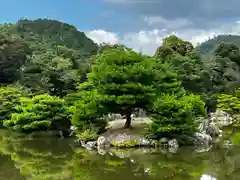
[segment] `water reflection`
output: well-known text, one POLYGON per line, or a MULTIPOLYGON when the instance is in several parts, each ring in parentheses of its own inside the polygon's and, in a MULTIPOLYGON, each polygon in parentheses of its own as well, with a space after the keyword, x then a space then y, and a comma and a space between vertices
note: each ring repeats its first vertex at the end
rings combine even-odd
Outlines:
POLYGON ((0 160, 1 164, 0 169, 0 179, 17 180, 25 179, 30 180, 97 180, 101 179, 108 180, 118 180, 122 179, 141 180, 227 180, 236 180, 240 179, 240 149, 237 145, 226 148, 220 147, 214 148, 207 152, 197 152, 190 148, 181 149, 175 153, 167 150, 151 149, 132 149, 128 150, 120 149, 111 149, 107 151, 102 150, 94 151, 88 151, 74 146, 71 140, 62 140, 54 138, 34 138, 20 137, 8 132, 2 131, 0 134, 0 160))

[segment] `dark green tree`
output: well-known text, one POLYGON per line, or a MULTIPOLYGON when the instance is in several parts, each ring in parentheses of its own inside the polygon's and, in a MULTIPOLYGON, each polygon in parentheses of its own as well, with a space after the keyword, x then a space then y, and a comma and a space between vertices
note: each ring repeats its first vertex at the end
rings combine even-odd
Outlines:
POLYGON ((1 32, 0 35, 0 83, 5 84, 9 84, 14 82, 20 79, 21 73, 20 75, 21 70, 21 66, 24 64, 27 59, 28 55, 32 54, 31 53, 31 50, 27 44, 23 40, 16 36, 1 32))
POLYGON ((159 61, 154 58, 149 58, 124 47, 120 45, 120 47, 111 49, 107 49, 98 55, 95 60, 92 68, 92 72, 88 74, 89 81, 97 91, 101 95, 105 97, 103 105, 109 112, 115 113, 119 113, 126 116, 126 122, 125 127, 131 127, 131 115, 136 108, 146 108, 151 103, 157 92, 167 92, 176 91, 179 87, 179 83, 177 80, 176 74, 171 71, 168 66, 163 64, 159 61))
POLYGON ((163 61, 163 63, 168 63, 177 73, 178 74, 183 86, 186 90, 194 93, 198 93, 204 91, 203 88, 203 82, 201 78, 201 73, 203 70, 203 64, 201 61, 200 56, 198 56, 193 46, 190 42, 186 41, 184 41, 174 35, 168 37, 163 40, 163 44, 157 50, 155 54, 155 56, 163 61))
POLYGON ((191 94, 189 95, 181 95, 181 96, 174 94, 170 95, 168 94, 164 94, 158 97, 154 102, 152 112, 150 113, 152 118, 153 118, 153 122, 150 128, 150 132, 159 138, 160 137, 168 137, 172 135, 181 134, 186 134, 196 132, 199 125, 197 118, 202 117, 206 117, 206 112, 204 103, 199 96, 191 94))

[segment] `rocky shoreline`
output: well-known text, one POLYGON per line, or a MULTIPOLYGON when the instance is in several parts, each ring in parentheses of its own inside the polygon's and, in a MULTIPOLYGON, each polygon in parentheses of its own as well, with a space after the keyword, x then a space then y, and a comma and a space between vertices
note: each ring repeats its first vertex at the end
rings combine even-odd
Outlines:
POLYGON ((96 141, 92 141, 86 142, 79 140, 77 142, 78 145, 89 150, 94 150, 105 149, 105 150, 113 147, 116 148, 170 148, 175 149, 174 151, 183 145, 190 145, 198 148, 204 150, 209 149, 222 135, 222 130, 219 128, 225 125, 221 125, 221 123, 218 119, 230 122, 229 121, 230 116, 224 112, 220 111, 211 114, 210 118, 202 121, 201 125, 199 127, 199 132, 194 133, 189 135, 176 135, 171 138, 167 137, 163 137, 157 140, 139 136, 127 134, 128 133, 121 133, 113 137, 100 136, 96 141))

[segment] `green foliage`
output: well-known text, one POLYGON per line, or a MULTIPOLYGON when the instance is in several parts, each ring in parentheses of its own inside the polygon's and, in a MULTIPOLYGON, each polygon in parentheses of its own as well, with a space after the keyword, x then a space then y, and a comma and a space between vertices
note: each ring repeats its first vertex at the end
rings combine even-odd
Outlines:
POLYGON ((162 64, 154 58, 149 58, 143 55, 137 53, 133 51, 122 46, 115 48, 107 48, 101 53, 97 55, 92 68, 92 72, 88 74, 90 84, 97 90, 99 94, 105 97, 104 103, 104 107, 106 107, 109 112, 123 114, 129 117, 135 108, 146 108, 151 102, 155 96, 157 92, 175 91, 179 86, 177 79, 176 74, 170 71, 168 66, 162 64))
POLYGON ((70 123, 68 115, 65 104, 65 101, 56 97, 45 94, 41 94, 43 95, 38 95, 31 98, 22 97, 19 101, 21 103, 15 107, 15 108, 17 112, 16 113, 12 113, 11 116, 10 120, 8 120, 4 121, 4 126, 10 128, 11 128, 16 131, 25 132, 31 132, 37 130, 65 129, 70 127, 70 123))
POLYGON ((166 37, 163 41, 163 46, 168 47, 169 47, 174 51, 179 54, 183 56, 186 56, 187 55, 194 49, 192 44, 191 43, 187 41, 183 41, 183 40, 174 35, 170 35, 172 36, 166 37))
POLYGON ((204 56, 208 58, 214 54, 214 53, 221 43, 232 44, 234 44, 240 47, 240 37, 237 35, 229 35, 225 34, 227 35, 222 35, 216 36, 198 45, 196 48, 200 55, 204 56))
POLYGON ((74 102, 73 106, 69 106, 69 111, 72 115, 72 124, 73 124, 79 128, 80 130, 84 130, 84 128, 88 128, 97 127, 100 132, 104 131, 107 123, 103 117, 104 115, 104 108, 102 105, 104 98, 103 96, 99 95, 97 91, 81 91, 83 92, 79 92, 79 96, 83 97, 81 99, 74 102))
POLYGON ((97 45, 82 32, 78 31, 74 26, 54 20, 45 19, 29 20, 23 19, 14 24, 5 24, 0 26, 0 86, 17 82, 30 92, 27 96, 22 90, 18 90, 13 87, 2 87, 0 97, 0 121, 8 127, 22 131, 30 131, 44 129, 55 129, 68 128, 70 124, 70 114, 72 123, 83 131, 92 127, 97 129, 97 133, 104 131, 107 123, 106 114, 116 113, 127 116, 126 127, 131 126, 131 114, 140 108, 157 115, 159 119, 163 119, 162 130, 167 132, 169 128, 172 132, 192 131, 195 127, 194 123, 198 113, 202 114, 204 104, 200 104, 199 96, 205 103, 209 111, 213 111, 216 107, 216 94, 223 94, 218 97, 218 107, 223 109, 237 116, 238 112, 238 99, 236 89, 240 87, 240 58, 239 41, 237 36, 219 36, 200 45, 196 48, 189 42, 181 39, 173 35, 165 38, 153 57, 148 56, 135 52, 131 49, 119 44, 114 45, 106 44, 97 45), (169 126, 168 121, 174 121, 173 125, 169 126), (186 95, 185 92, 200 95, 186 95), (196 106, 192 113, 188 112, 196 106), (161 98, 167 101, 162 103, 161 98), (209 55, 201 57, 204 53, 209 55), (36 96, 30 98, 32 94, 36 96), (181 122, 184 127, 180 127, 181 122))
POLYGON ((129 139, 131 140, 116 141, 115 140, 111 141, 111 145, 115 147, 122 148, 128 148, 135 147, 140 145, 140 142, 138 140, 134 139, 129 139))
POLYGON ((11 35, 5 34, 7 33, 2 33, 0 31, 0 79, 0 83, 5 84, 13 83, 14 82, 20 79, 21 66, 24 64, 27 59, 28 55, 30 55, 31 51, 26 42, 17 36, 11 35))
POLYGON ((217 97, 217 108, 220 110, 224 111, 228 113, 233 117, 237 124, 238 122, 239 124, 240 112, 240 89, 238 89, 235 94, 236 95, 226 94, 219 94, 217 97))
POLYGON ((86 74, 89 70, 91 61, 90 56, 98 52, 98 46, 82 32, 79 32, 74 26, 57 21, 46 19, 28 20, 24 20, 21 20, 14 24, 5 25, 0 27, 0 31, 2 51, 0 53, 0 69, 3 69, 0 80, 0 83, 10 83, 17 80, 23 85, 36 94, 46 93, 50 93, 53 95, 62 96, 66 95, 69 91, 75 91, 75 84, 86 79, 86 74))
POLYGON ((1 87, 0 90, 0 123, 1 127, 4 120, 8 120, 10 118, 12 113, 16 112, 15 107, 19 102, 20 98, 26 95, 26 94, 22 88, 21 87, 13 86, 7 86, 5 87, 1 87))
POLYGON ((199 93, 204 92, 204 86, 202 78, 203 64, 200 58, 197 54, 191 43, 187 41, 185 41, 173 35, 168 37, 163 40, 163 44, 157 50, 155 54, 155 57, 159 58, 163 63, 168 63, 172 68, 178 75, 184 89, 191 92, 195 93, 199 93))
POLYGON ((151 115, 153 122, 150 128, 150 132, 160 137, 163 136, 169 136, 175 134, 184 134, 189 133, 196 132, 197 128, 199 124, 198 123, 197 118, 202 116, 205 117, 206 113, 204 106, 204 102, 199 98, 201 97, 192 94, 183 96, 164 94, 154 102, 153 107, 153 112, 152 110, 151 115))
POLYGON ((86 129, 82 129, 82 130, 77 132, 76 135, 78 139, 85 142, 97 140, 98 136, 98 130, 95 128, 90 128, 92 127, 86 129))
POLYGON ((42 19, 32 20, 22 19, 17 22, 16 26, 16 30, 18 34, 19 34, 25 39, 29 41, 42 41, 52 45, 50 46, 59 45, 65 46, 69 48, 82 50, 83 52, 91 54, 97 51, 97 46, 91 39, 87 38, 85 34, 83 32, 79 32, 74 26, 54 20, 46 19, 42 19))

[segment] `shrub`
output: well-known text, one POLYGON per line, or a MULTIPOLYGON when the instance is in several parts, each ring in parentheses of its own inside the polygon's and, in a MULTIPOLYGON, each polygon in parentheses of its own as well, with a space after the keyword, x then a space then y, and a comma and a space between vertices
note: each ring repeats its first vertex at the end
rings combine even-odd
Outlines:
POLYGON ((4 125, 3 124, 3 121, 9 119, 12 113, 16 112, 14 107, 19 104, 19 99, 25 95, 27 95, 21 87, 10 86, 0 87, 0 126, 4 125))
POLYGON ((199 125, 199 121, 197 121, 198 117, 206 116, 206 112, 204 106, 204 102, 200 98, 200 96, 192 95, 185 95, 180 97, 177 95, 172 95, 164 94, 157 99, 153 104, 153 110, 150 114, 153 120, 153 122, 150 127, 150 133, 154 134, 157 137, 165 136, 169 136, 173 134, 184 134, 189 133, 196 132, 199 125))
POLYGON ((80 131, 77 132, 76 135, 78 139, 84 141, 84 142, 93 141, 97 139, 98 137, 98 133, 97 135, 98 130, 94 128, 87 128, 87 129, 80 131))
POLYGON ((235 122, 235 123, 239 124, 240 122, 239 120, 240 116, 240 89, 238 89, 235 94, 236 95, 224 94, 219 94, 217 97, 217 109, 226 112, 232 116, 234 118, 235 122))
POLYGON ((111 141, 111 145, 115 147, 122 148, 129 147, 133 147, 140 146, 140 141, 136 139, 136 138, 126 134, 122 134, 124 135, 119 135, 116 137, 111 141))
POLYGON ((68 109, 69 111, 72 115, 72 124, 74 124, 80 130, 85 130, 86 128, 90 128, 94 127, 95 129, 97 128, 99 132, 103 132, 104 131, 107 124, 106 118, 104 118, 104 110, 101 104, 103 97, 99 95, 96 91, 85 91, 81 92, 82 95, 80 100, 74 102, 74 105, 72 106, 68 109))
POLYGON ((68 113, 66 109, 65 102, 64 100, 57 97, 51 96, 47 94, 41 94, 43 95, 39 95, 32 97, 34 98, 20 98, 20 104, 15 107, 16 112, 12 114, 10 120, 4 121, 4 126, 21 132, 31 132, 37 130, 47 130, 60 129, 64 128, 65 129, 70 127, 70 122, 68 113))

